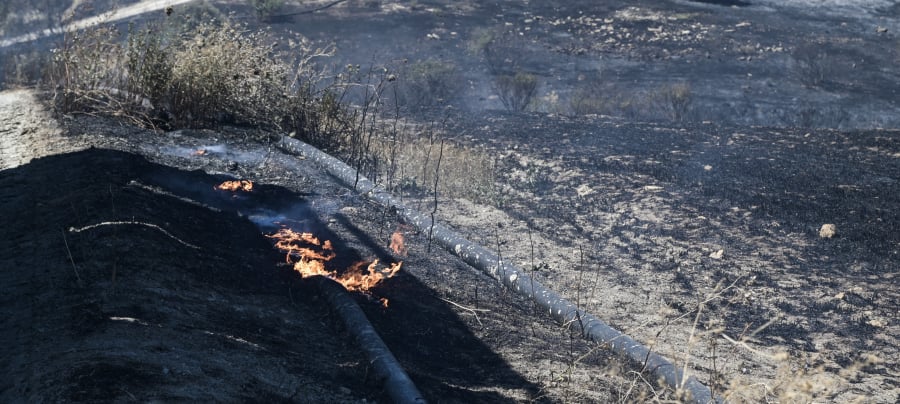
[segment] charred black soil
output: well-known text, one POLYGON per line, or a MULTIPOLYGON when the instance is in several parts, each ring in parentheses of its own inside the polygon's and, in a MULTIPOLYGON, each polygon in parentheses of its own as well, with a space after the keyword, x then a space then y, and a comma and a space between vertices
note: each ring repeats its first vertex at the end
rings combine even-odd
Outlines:
MULTIPOLYGON (((20 212, 6 217, 2 250, 4 273, 4 331, 5 396, 58 401, 149 400, 351 401, 355 398, 381 399, 380 385, 366 378, 367 361, 339 329, 328 308, 318 301, 315 288, 281 264, 285 257, 274 249, 245 208, 278 210, 277 204, 302 204, 302 196, 281 188, 262 184, 249 195, 237 195, 212 189, 227 177, 160 166, 134 154, 98 149, 43 158, 1 173, 3 212, 20 212)), ((444 402, 500 402, 512 400, 501 392, 520 389, 523 398, 537 396, 539 388, 521 377, 476 337, 448 304, 413 276, 402 275, 375 291, 392 301, 387 310, 373 299, 361 295, 360 303, 426 395, 444 402)), ((333 242, 341 257, 337 266, 365 258, 309 211, 304 217, 295 206, 293 219, 304 222, 303 228, 333 242)), ((354 224, 344 222, 385 260, 395 259, 354 224)), ((447 257, 434 257, 429 265, 446 265, 447 257)))

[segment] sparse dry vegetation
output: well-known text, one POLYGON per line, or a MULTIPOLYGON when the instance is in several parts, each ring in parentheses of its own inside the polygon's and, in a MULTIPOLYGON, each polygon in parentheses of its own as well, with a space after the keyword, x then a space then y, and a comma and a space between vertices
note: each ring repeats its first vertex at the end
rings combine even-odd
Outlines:
POLYGON ((157 24, 131 29, 124 41, 114 28, 105 25, 69 34, 55 53, 49 72, 49 83, 55 92, 56 105, 62 113, 87 113, 126 117, 146 125, 166 127, 209 127, 224 124, 250 125, 266 129, 292 131, 308 139, 325 141, 325 132, 338 130, 345 122, 339 123, 343 109, 333 94, 340 83, 326 83, 314 60, 329 55, 329 49, 311 47, 301 38, 276 38, 265 31, 253 31, 242 25, 213 19, 178 30, 166 30, 157 24))
POLYGON ((444 146, 441 170, 435 170, 437 128, 408 128, 401 124, 399 114, 387 117, 386 101, 394 99, 396 108, 404 106, 414 109, 440 104, 456 95, 460 87, 455 65, 430 59, 401 68, 398 79, 385 68, 349 66, 334 76, 325 73, 315 59, 331 56, 328 48, 313 48, 301 38, 277 38, 265 31, 255 31, 228 21, 209 20, 180 30, 166 29, 157 24, 130 30, 124 43, 116 29, 104 26, 70 34, 55 53, 49 76, 55 92, 56 107, 63 113, 84 113, 123 117, 145 125, 170 128, 189 127, 214 127, 225 124, 244 125, 289 133, 342 156, 355 167, 375 180, 386 179, 385 185, 410 191, 427 189, 439 177, 445 194, 481 201, 492 199, 493 163, 482 153, 448 143, 444 146))
POLYGON ((693 108, 694 96, 689 84, 685 83, 663 84, 656 88, 642 91, 624 90, 613 84, 606 85, 596 78, 587 82, 573 93, 569 101, 569 108, 574 115, 586 115, 590 114, 618 116, 639 120, 683 122, 693 120, 693 108))
POLYGON ((425 60, 402 64, 398 70, 397 80, 394 84, 395 92, 387 91, 385 96, 393 97, 395 102, 402 108, 415 111, 422 110, 426 108, 444 105, 456 99, 462 91, 461 76, 455 63, 433 59, 425 60))

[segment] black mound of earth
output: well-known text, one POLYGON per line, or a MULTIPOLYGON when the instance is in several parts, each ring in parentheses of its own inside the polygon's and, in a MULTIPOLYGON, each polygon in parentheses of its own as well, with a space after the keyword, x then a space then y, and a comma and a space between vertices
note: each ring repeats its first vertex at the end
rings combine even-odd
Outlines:
MULTIPOLYGON (((0 401, 50 401, 162 400, 280 402, 359 402, 359 398, 388 400, 378 382, 372 379, 367 360, 344 333, 311 284, 283 265, 284 257, 249 219, 238 214, 248 206, 274 209, 303 200, 303 196, 276 186, 259 185, 251 195, 237 197, 211 189, 227 177, 157 165, 136 154, 90 148, 84 151, 42 158, 0 173, 0 210, 5 211, 4 236, 0 241, 0 320, 0 392, 0 401), (102 223, 108 224, 81 231, 71 230, 102 223)), ((389 291, 378 292, 392 301, 389 311, 362 295, 359 303, 426 396, 454 402, 504 402, 510 399, 482 388, 499 386, 536 392, 537 388, 508 367, 505 361, 475 337, 451 309, 415 277, 403 274, 389 280, 389 291)), ((324 239, 330 239, 346 263, 361 259, 347 243, 312 216, 306 222, 324 239)))

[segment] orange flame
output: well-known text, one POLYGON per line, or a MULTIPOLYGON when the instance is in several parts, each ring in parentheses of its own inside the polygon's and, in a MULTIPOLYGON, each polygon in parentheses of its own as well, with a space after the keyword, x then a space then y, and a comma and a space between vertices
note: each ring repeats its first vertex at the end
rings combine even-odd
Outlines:
POLYGON ((206 154, 207 154, 207 150, 203 149, 198 149, 191 153, 192 156, 202 156, 206 154))
POLYGON ((253 185, 252 181, 248 180, 236 180, 234 181, 226 181, 214 187, 215 189, 219 190, 236 191, 240 190, 245 192, 249 192, 253 190, 253 185))
POLYGON ((408 251, 405 245, 405 240, 402 233, 399 229, 392 234, 389 247, 394 253, 399 255, 406 256, 408 251))
MULTIPOLYGON (((293 263, 293 269, 302 274, 304 277, 318 275, 329 277, 344 286, 349 291, 366 293, 383 281, 396 275, 401 268, 403 262, 393 263, 387 268, 380 268, 377 259, 370 262, 357 262, 341 273, 326 269, 325 263, 333 259, 336 255, 329 240, 321 241, 311 233, 300 233, 284 227, 277 232, 266 236, 276 240, 275 247, 286 253, 286 259, 288 263, 292 262, 291 257, 300 258, 293 263)), ((382 304, 387 307, 387 299, 381 299, 382 304)))

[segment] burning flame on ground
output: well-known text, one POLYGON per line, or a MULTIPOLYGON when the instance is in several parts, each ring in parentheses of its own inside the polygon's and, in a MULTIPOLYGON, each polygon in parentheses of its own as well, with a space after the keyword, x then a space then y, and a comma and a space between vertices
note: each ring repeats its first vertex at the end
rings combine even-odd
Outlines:
POLYGON ((192 156, 202 156, 206 154, 207 154, 207 150, 203 149, 198 149, 191 153, 192 156))
POLYGON ((405 242, 403 234, 399 228, 391 236, 389 248, 396 254, 406 256, 408 252, 405 242))
POLYGON ((249 192, 253 190, 253 185, 252 181, 248 180, 236 180, 232 181, 226 181, 214 187, 216 190, 236 191, 240 190, 245 192, 249 192))
MULTIPOLYGON (((329 240, 321 241, 311 233, 300 233, 283 227, 278 232, 266 236, 276 240, 275 247, 286 253, 286 260, 298 272, 304 277, 318 275, 325 276, 336 281, 349 291, 367 293, 374 287, 384 280, 392 277, 398 273, 403 262, 393 263, 387 268, 379 268, 377 259, 369 263, 363 262, 356 262, 343 272, 325 269, 325 263, 336 257, 332 244, 329 240)), ((381 301, 384 307, 388 306, 388 300, 382 297, 381 301)))

